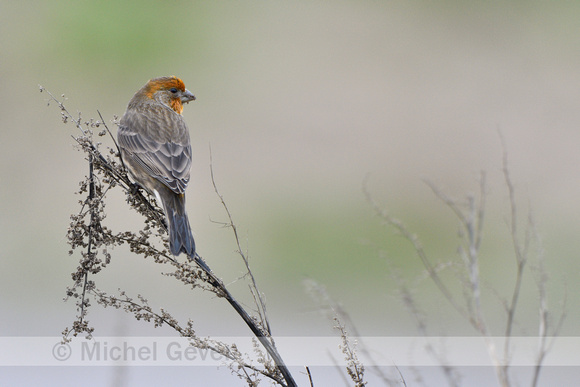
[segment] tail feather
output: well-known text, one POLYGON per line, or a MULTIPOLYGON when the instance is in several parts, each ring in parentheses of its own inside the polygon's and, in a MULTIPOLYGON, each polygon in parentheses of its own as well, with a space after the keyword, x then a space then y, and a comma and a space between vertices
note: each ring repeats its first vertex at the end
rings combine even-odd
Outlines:
POLYGON ((168 220, 169 236, 170 248, 173 255, 176 256, 183 252, 189 257, 194 257, 195 253, 195 244, 185 207, 185 199, 184 195, 179 195, 172 192, 165 192, 159 194, 161 200, 168 220))

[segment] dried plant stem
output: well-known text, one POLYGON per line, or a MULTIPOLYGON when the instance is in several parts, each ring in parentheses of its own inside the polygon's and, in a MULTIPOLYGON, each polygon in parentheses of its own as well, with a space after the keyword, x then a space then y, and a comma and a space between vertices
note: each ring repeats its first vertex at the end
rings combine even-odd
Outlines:
POLYGON ((212 286, 216 287, 223 296, 245 322, 264 347, 273 360, 286 381, 288 386, 297 386, 292 376, 276 348, 274 341, 271 335, 271 329, 266 314, 266 309, 265 304, 256 284, 255 278, 252 273, 250 268, 248 259, 242 252, 237 229, 232 219, 231 213, 217 187, 214 176, 210 149, 210 170, 212 183, 215 191, 219 198, 227 214, 229 221, 228 225, 232 230, 238 248, 238 252, 242 258, 246 267, 249 276, 251 280, 250 288, 255 300, 257 299, 258 314, 263 324, 264 329, 257 325, 255 320, 251 317, 227 289, 224 285, 222 281, 217 278, 197 253, 194 260, 199 266, 211 279, 212 286))
MULTIPOLYGON (((255 320, 250 316, 231 294, 223 284, 209 269, 206 265, 199 265, 211 279, 212 286, 216 287, 223 296, 245 322, 264 347, 273 360, 286 382, 288 387, 297 386, 291 374, 277 350, 269 333, 264 331, 257 325, 255 320)), ((202 258, 197 255, 196 252, 196 258, 202 258)))
POLYGON ((237 247, 237 251, 244 263, 246 268, 246 272, 251 281, 250 290, 254 298, 257 309, 258 315, 260 317, 262 325, 264 326, 267 332, 271 335, 271 330, 269 321, 267 317, 266 306, 262 293, 258 289, 255 278, 250 268, 248 257, 243 252, 240 244, 240 240, 236 226, 233 221, 231 213, 223 197, 217 187, 215 180, 213 168, 213 159, 210 147, 210 172, 212 184, 215 192, 219 198, 228 218, 228 223, 225 225, 232 229, 237 247))
POLYGON ((311 369, 307 366, 305 366, 306 371, 309 379, 310 385, 312 387, 314 387, 312 376, 310 370, 311 369))
MULTIPOLYGON (((79 319, 82 324, 84 322, 84 318, 86 314, 85 308, 86 304, 86 293, 88 282, 88 270, 85 270, 83 278, 83 286, 81 300, 80 317, 79 319)), ((91 201, 94 199, 95 195, 94 177, 94 173, 93 156, 89 154, 89 193, 88 200, 91 201)), ((93 206, 90 206, 90 218, 91 226, 89 231, 87 247, 87 257, 90 257, 92 246, 92 235, 93 227, 92 227, 95 223, 95 215, 93 206)))
POLYGON ((503 353, 504 361, 504 365, 502 368, 502 384, 509 387, 509 375, 508 371, 510 364, 510 353, 512 332, 514 324, 514 320, 518 304, 524 273, 528 258, 528 249, 530 241, 529 234, 529 226, 526 231, 524 244, 522 245, 519 238, 518 229, 518 217, 515 194, 515 190, 509 173, 507 152, 504 137, 500 134, 500 139, 503 147, 502 168, 505 183, 508 190, 510 210, 510 232, 512 240, 512 245, 514 250, 516 263, 516 276, 510 302, 506 305, 507 317, 504 336, 505 337, 503 353))
POLYGON ((366 186, 363 186, 363 190, 367 200, 382 220, 387 224, 395 228, 403 237, 405 239, 411 243, 415 252, 426 269, 429 276, 435 284, 444 297, 459 314, 468 319, 469 319, 469 315, 465 309, 456 301, 447 287, 443 282, 434 266, 430 262, 417 236, 408 230, 406 226, 399 220, 388 214, 385 210, 381 208, 371 195, 366 186))
POLYGON ((440 200, 452 210, 459 222, 462 229, 461 235, 465 242, 459 249, 469 281, 469 292, 467 292, 468 320, 473 327, 479 332, 484 339, 488 354, 494 365, 499 380, 503 387, 510 385, 506 375, 505 363, 500 360, 485 318, 481 302, 481 281, 479 267, 479 254, 482 238, 485 213, 486 183, 486 175, 482 170, 479 182, 479 201, 472 195, 467 196, 467 210, 462 210, 456 200, 452 199, 430 182, 425 182, 440 200))
MULTIPOLYGON (((506 147, 500 132, 503 149, 502 171, 509 198, 509 230, 516 268, 512 290, 509 295, 509 299, 503 302, 506 315, 503 348, 497 349, 486 321, 481 299, 481 282, 479 266, 480 262, 479 254, 483 237, 483 228, 485 215, 486 183, 485 173, 481 173, 479 185, 479 198, 469 194, 465 205, 449 197, 430 182, 426 182, 435 195, 452 211, 459 222, 461 240, 459 249, 467 279, 465 298, 465 306, 457 302, 441 279, 435 267, 428 258, 417 236, 410 232, 403 223, 389 215, 386 211, 379 207, 364 186, 365 195, 375 211, 387 224, 391 226, 411 244, 428 274, 443 296, 482 336, 486 345, 488 354, 494 365, 499 384, 504 387, 511 386, 509 371, 512 359, 511 347, 516 315, 530 253, 530 246, 534 240, 539 244, 539 238, 533 226, 533 219, 529 215, 522 239, 518 227, 520 223, 514 186, 509 172, 506 147)), ((547 280, 543 264, 543 251, 538 251, 538 269, 539 277, 537 284, 539 296, 538 351, 533 377, 532 386, 537 385, 542 364, 550 346, 547 339, 550 325, 545 284, 547 280)), ((408 290, 402 285, 402 294, 405 303, 416 317, 421 331, 425 333, 426 324, 422 319, 408 290)), ((564 310, 559 323, 553 331, 557 335, 565 315, 564 310)), ((453 378, 447 378, 453 385, 453 378)))
MULTIPOLYGON (((333 300, 329 295, 325 287, 310 279, 303 281, 307 291, 320 306, 324 310, 327 312, 327 317, 333 322, 334 328, 340 333, 341 339, 341 343, 338 347, 341 349, 347 363, 346 370, 350 378, 354 383, 356 387, 363 387, 368 383, 364 381, 365 366, 359 361, 356 349, 358 342, 353 343, 347 330, 345 321, 350 323, 354 330, 354 325, 351 320, 349 315, 344 311, 342 307, 333 300)), ((340 374, 346 383, 346 378, 341 372, 340 374)), ((336 363, 336 359, 329 354, 334 362, 336 363)), ((391 382, 385 377, 384 381, 391 382)))

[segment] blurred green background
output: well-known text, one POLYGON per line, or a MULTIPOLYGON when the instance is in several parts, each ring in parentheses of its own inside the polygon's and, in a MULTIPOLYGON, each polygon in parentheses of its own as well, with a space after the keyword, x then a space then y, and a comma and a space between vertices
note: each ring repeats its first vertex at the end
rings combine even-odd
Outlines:
MULTIPOLYGON (((502 148, 498 130, 504 135, 522 222, 530 209, 543 246, 549 277, 549 304, 557 318, 565 293, 568 299, 568 317, 561 334, 577 336, 579 259, 580 67, 579 4, 575 2, 345 1, 74 1, 0 1, 0 286, 1 336, 55 336, 74 320, 75 303, 62 301, 79 256, 69 256, 65 237, 70 214, 78 211, 80 198, 73 193, 88 170, 82 154, 73 149, 74 126, 62 124, 56 105, 47 106, 48 95, 38 92, 39 83, 58 97, 64 93, 68 110, 97 119, 97 108, 107 120, 122 115, 131 96, 150 78, 176 74, 199 99, 183 111, 192 135, 194 159, 187 206, 200 253, 240 298, 251 304, 231 232, 217 223, 227 220, 209 178, 209 149, 211 145, 216 182, 232 212, 261 290, 265 293, 275 335, 331 335, 331 326, 305 291, 303 281, 311 278, 326 286, 330 295, 342 303, 363 335, 414 335, 418 331, 397 294, 397 277, 415 289, 419 306, 425 310, 433 334, 475 335, 442 300, 407 243, 382 225, 363 195, 363 182, 377 202, 419 235, 434 262, 457 261, 457 221, 421 180, 428 179, 457 200, 477 191, 480 171, 486 170, 488 203, 481 267, 486 309, 495 334, 503 334, 502 297, 509 297, 516 269, 509 234, 509 200, 501 171, 502 148)), ((152 306, 165 306, 179 317, 192 317, 201 335, 247 335, 247 330, 223 302, 203 293, 193 294, 160 274, 161 268, 118 247, 108 268, 94 280, 111 293, 120 288, 147 296, 152 306)), ((123 313, 94 307, 89 314, 97 335, 172 335, 170 329, 155 329, 123 313)), ((532 272, 525 282, 517 328, 521 335, 537 333, 537 293, 532 272)), ((126 207, 122 193, 111 193, 107 201, 108 225, 116 230, 138 228, 142 220, 126 207)), ((456 281, 451 267, 444 278, 456 281)))

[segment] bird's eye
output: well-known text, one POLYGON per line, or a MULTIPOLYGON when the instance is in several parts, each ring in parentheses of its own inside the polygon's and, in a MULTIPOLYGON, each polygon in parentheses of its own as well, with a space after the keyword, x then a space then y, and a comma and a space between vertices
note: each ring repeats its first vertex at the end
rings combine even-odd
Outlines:
POLYGON ((177 93, 178 89, 174 87, 174 88, 169 89, 169 91, 173 93, 177 93))

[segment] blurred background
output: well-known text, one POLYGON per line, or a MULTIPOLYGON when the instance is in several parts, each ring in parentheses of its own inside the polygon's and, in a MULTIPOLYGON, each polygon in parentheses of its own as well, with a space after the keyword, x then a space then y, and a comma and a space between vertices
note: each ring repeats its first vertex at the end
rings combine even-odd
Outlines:
MULTIPOLYGON (((509 199, 502 173, 502 134, 505 140, 523 234, 527 214, 532 212, 548 274, 548 305, 557 321, 566 295, 568 315, 560 335, 578 336, 579 213, 580 75, 580 4, 573 2, 518 2, 250 1, 75 1, 0 1, 0 10, 0 336, 56 336, 76 318, 75 302, 62 302, 80 255, 69 256, 65 237, 70 214, 78 212, 80 196, 74 194, 88 170, 83 154, 74 149, 75 127, 61 123, 60 112, 38 85, 64 98, 65 106, 85 119, 98 118, 98 109, 116 133, 112 118, 122 115, 131 96, 151 78, 171 74, 181 78, 198 99, 185 107, 184 115, 192 136, 194 161, 186 200, 199 252, 242 301, 252 305, 231 231, 220 225, 227 219, 210 180, 210 145, 216 182, 233 215, 257 281, 265 296, 275 336, 333 336, 332 325, 305 289, 304 280, 311 279, 326 287, 328 294, 345 308, 362 336, 414 336, 418 326, 401 301, 398 281, 410 286, 427 319, 430 335, 478 335, 442 299, 407 242, 382 224, 364 195, 364 186, 379 205, 418 234, 433 263, 458 262, 458 221, 423 181, 428 179, 457 201, 479 192, 480 171, 486 171, 487 208, 481 259, 484 304, 494 335, 502 335, 505 318, 501 302, 511 297, 516 269, 509 229, 509 199)), ((145 295, 152 307, 163 307, 181 318, 192 318, 200 336, 244 336, 250 333, 224 302, 202 292, 192 292, 160 274, 164 269, 121 248, 114 249, 111 265, 93 280, 105 291, 145 295)), ((120 311, 93 307, 88 314, 96 336, 172 336, 170 329, 156 329, 120 311)), ((537 273, 528 271, 517 315, 516 335, 536 335, 538 310, 537 273)), ((111 192, 107 200, 107 223, 113 230, 138 229, 142 221, 126 204, 122 192, 111 192)), ((145 371, 125 373, 123 379, 100 369, 72 370, 58 385, 74 384, 93 372, 95 385, 135 385, 145 371)), ((31 374, 22 368, 6 369, 6 385, 30 382, 31 374)), ((211 372, 207 380, 239 383, 225 370, 211 372)), ((461 299, 455 266, 449 267, 445 277, 461 299)), ((150 371, 150 378, 192 374, 158 368, 150 371)), ((46 369, 34 375, 51 375, 59 370, 46 369)), ((534 249, 529 267, 538 267, 534 249)), ((113 146, 105 136, 102 147, 113 146)))

